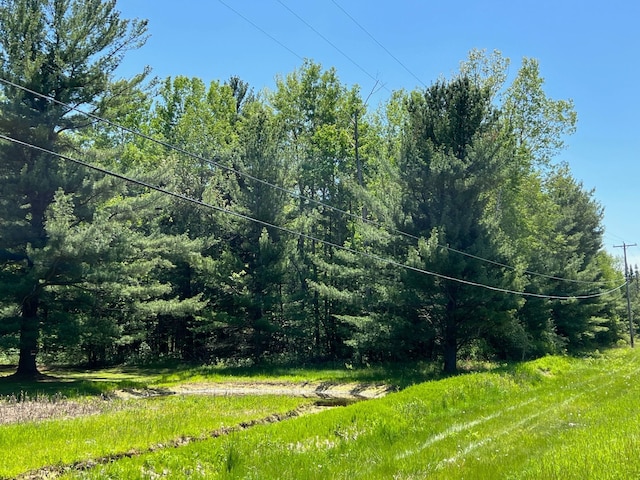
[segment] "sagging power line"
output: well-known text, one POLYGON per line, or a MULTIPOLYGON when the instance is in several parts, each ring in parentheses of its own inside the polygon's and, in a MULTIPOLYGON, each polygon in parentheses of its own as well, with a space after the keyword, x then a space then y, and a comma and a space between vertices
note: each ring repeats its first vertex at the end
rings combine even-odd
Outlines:
POLYGON ((276 229, 303 238, 318 242, 327 246, 392 266, 404 269, 469 286, 480 288, 507 294, 553 300, 582 300, 598 298, 615 292, 624 287, 627 283, 603 292, 590 294, 565 296, 541 294, 514 290, 502 288, 462 279, 415 267, 371 253, 358 250, 331 242, 285 227, 265 221, 193 198, 180 193, 174 192, 165 188, 112 171, 46 148, 41 147, 0 133, 0 139, 44 153, 48 154, 109 176, 188 202, 199 206, 214 210, 256 223, 266 227, 276 229))
POLYGON ((254 22, 222 0, 217 1, 233 12, 245 21, 251 25, 265 35, 299 59, 304 61, 304 58, 297 53, 286 45, 270 34, 254 22))
POLYGON ((292 9, 288 6, 281 0, 275 0, 293 15, 301 22, 343 56, 355 66, 365 74, 376 82, 379 80, 365 69, 358 63, 324 35, 314 27, 307 21, 292 9))
POLYGON ((357 26, 366 34, 381 48, 397 63, 424 87, 428 86, 412 71, 378 40, 363 26, 350 14, 335 0, 332 0, 332 2, 339 9, 357 26))
MULTIPOLYGON (((396 234, 417 241, 421 239, 417 236, 385 225, 375 221, 333 206, 321 201, 290 190, 216 161, 188 151, 183 148, 111 121, 95 114, 83 111, 78 107, 60 101, 52 97, 33 90, 0 77, 0 82, 31 94, 35 95, 86 116, 86 117, 121 130, 192 158, 267 186, 278 190, 294 198, 303 200, 344 216, 370 225, 392 234, 396 234)), ((587 285, 602 285, 604 282, 591 282, 554 276, 528 270, 522 270, 507 264, 452 248, 447 245, 437 244, 437 247, 470 258, 514 271, 519 271, 524 274, 563 282, 587 285)))

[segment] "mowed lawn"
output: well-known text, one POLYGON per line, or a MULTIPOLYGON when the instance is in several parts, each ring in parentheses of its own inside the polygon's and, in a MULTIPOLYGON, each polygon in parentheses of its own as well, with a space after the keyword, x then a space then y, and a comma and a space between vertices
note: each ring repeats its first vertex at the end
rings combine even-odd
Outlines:
POLYGON ((285 414, 308 405, 309 399, 278 397, 214 397, 180 396, 134 400, 109 410, 75 418, 61 418, 0 426, 0 477, 8 478, 45 466, 67 467, 61 478, 115 478, 372 479, 463 479, 627 479, 640 477, 640 387, 637 381, 640 370, 640 351, 621 348, 587 358, 548 357, 531 362, 416 384, 386 397, 290 418, 285 414), (274 423, 246 422, 279 413, 274 423), (181 437, 190 437, 189 442, 178 442, 181 437))

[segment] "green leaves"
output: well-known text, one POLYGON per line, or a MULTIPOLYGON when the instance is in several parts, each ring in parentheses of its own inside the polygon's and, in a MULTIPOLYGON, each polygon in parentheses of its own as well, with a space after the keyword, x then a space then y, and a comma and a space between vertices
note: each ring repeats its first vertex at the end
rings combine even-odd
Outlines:
POLYGON ((572 102, 547 98, 536 60, 525 59, 516 79, 507 86, 508 58, 473 50, 457 76, 439 80, 423 91, 397 92, 373 115, 356 86, 341 84, 336 71, 310 61, 278 80, 276 90, 257 95, 237 76, 224 83, 180 76, 159 82, 156 94, 139 88, 146 74, 114 82, 113 74, 125 51, 145 41, 145 22, 120 20, 113 1, 1 1, 0 75, 55 98, 58 103, 6 84, 0 88, 0 132, 55 152, 72 152, 88 161, 177 194, 173 196, 111 178, 103 179, 50 154, 7 141, 0 145, 0 283, 0 311, 7 319, 28 311, 31 352, 40 344, 52 351, 69 349, 95 363, 137 356, 169 355, 202 360, 229 357, 307 359, 442 359, 452 372, 460 355, 512 357, 617 341, 616 324, 602 320, 616 313, 616 299, 560 303, 547 298, 524 299, 513 292, 570 297, 615 277, 613 263, 601 250, 601 208, 567 170, 550 163, 576 122, 572 102), (125 127, 97 122, 71 110, 63 103, 88 104, 125 127), (33 335, 33 325, 44 325, 42 338, 33 335))
POLYGON ((564 137, 575 132, 577 119, 572 100, 551 100, 543 90, 544 80, 540 75, 538 60, 525 58, 516 78, 505 93, 503 108, 505 127, 511 131, 524 155, 541 165, 549 165, 554 155, 564 148, 564 137))

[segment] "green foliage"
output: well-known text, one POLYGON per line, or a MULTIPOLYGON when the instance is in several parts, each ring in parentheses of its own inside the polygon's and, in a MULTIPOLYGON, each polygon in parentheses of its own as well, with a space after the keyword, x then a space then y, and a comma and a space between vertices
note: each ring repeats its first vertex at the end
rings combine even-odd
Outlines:
MULTIPOLYGON (((0 76, 36 92, 50 96, 53 101, 6 84, 1 87, 0 132, 18 140, 51 151, 60 152, 71 145, 71 138, 65 134, 87 124, 82 115, 69 112, 65 104, 81 105, 99 102, 104 109, 109 103, 109 82, 127 50, 144 44, 146 22, 121 20, 113 1, 39 1, 7 0, 0 3, 0 76)), ((2 158, 0 174, 0 183, 7 208, 2 210, 3 232, 0 236, 0 249, 11 253, 17 261, 3 264, 3 279, 18 285, 13 291, 11 303, 20 305, 21 313, 19 374, 30 375, 37 374, 35 362, 42 312, 40 304, 47 284, 52 278, 59 284, 66 268, 77 271, 78 266, 66 261, 63 270, 58 270, 56 265, 43 266, 39 263, 55 245, 49 245, 49 227, 54 237, 69 224, 69 206, 60 201, 50 210, 59 189, 69 194, 90 195, 91 188, 84 180, 85 174, 47 153, 12 143, 0 145, 2 158)), ((72 248, 64 254, 75 255, 72 248)), ((143 77, 137 77, 132 83, 140 82, 143 77)))
POLYGON ((602 251, 602 208, 565 167, 551 163, 577 122, 571 101, 548 99, 537 61, 525 58, 513 83, 507 85, 508 58, 474 49, 453 78, 441 79, 423 91, 395 92, 373 113, 357 87, 342 84, 336 72, 309 60, 291 73, 277 78, 275 91, 255 95, 248 84, 236 76, 223 83, 179 76, 154 82, 155 89, 143 87, 146 71, 128 81, 113 78, 125 52, 145 43, 146 22, 121 20, 113 1, 0 1, 0 76, 53 98, 57 103, 8 84, 0 86, 0 132, 56 153, 72 152, 90 162, 189 198, 190 202, 87 171, 54 154, 12 142, 0 143, 0 349, 20 353, 18 373, 36 376, 36 361, 101 363, 170 361, 274 363, 337 361, 352 364, 410 360, 443 361, 446 372, 453 373, 461 360, 524 359, 549 353, 577 352, 617 343, 625 332, 620 295, 578 298, 618 286, 621 279, 611 258, 602 251), (126 127, 90 121, 64 104, 85 105, 126 127))
POLYGON ((543 89, 544 80, 540 75, 539 63, 536 59, 524 58, 522 65, 515 80, 506 91, 503 105, 505 125, 513 134, 520 150, 525 157, 537 162, 548 165, 553 156, 564 148, 564 136, 574 133, 576 128, 577 116, 571 100, 553 100, 548 98, 543 89))
POLYGON ((490 103, 489 90, 473 83, 469 78, 463 76, 446 83, 437 83, 422 94, 414 93, 407 105, 409 116, 405 134, 404 147, 399 167, 405 195, 403 212, 408 216, 406 226, 415 235, 429 240, 407 250, 407 259, 413 267, 436 272, 443 277, 429 277, 416 272, 407 272, 404 283, 411 289, 408 315, 414 315, 414 323, 428 322, 431 326, 431 341, 436 343, 443 354, 446 371, 455 371, 458 349, 477 335, 485 335, 500 328, 500 324, 508 320, 510 310, 516 307, 501 294, 494 295, 460 283, 441 279, 446 277, 496 286, 499 280, 494 268, 477 261, 478 257, 500 258, 500 252, 492 239, 485 219, 492 191, 504 178, 504 163, 511 150, 501 145, 495 122, 496 114, 490 103), (460 255, 459 250, 477 256, 473 258, 460 255))

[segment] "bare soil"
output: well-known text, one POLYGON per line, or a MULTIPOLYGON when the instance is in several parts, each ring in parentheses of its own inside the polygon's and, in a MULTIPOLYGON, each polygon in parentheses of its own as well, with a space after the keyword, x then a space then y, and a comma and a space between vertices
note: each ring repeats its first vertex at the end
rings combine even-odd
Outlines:
POLYGON ((388 385, 379 384, 317 382, 301 382, 293 383, 264 381, 266 382, 232 382, 210 383, 186 383, 170 389, 174 394, 190 394, 227 396, 250 395, 279 395, 323 399, 335 399, 362 400, 379 398, 396 389, 388 385))

